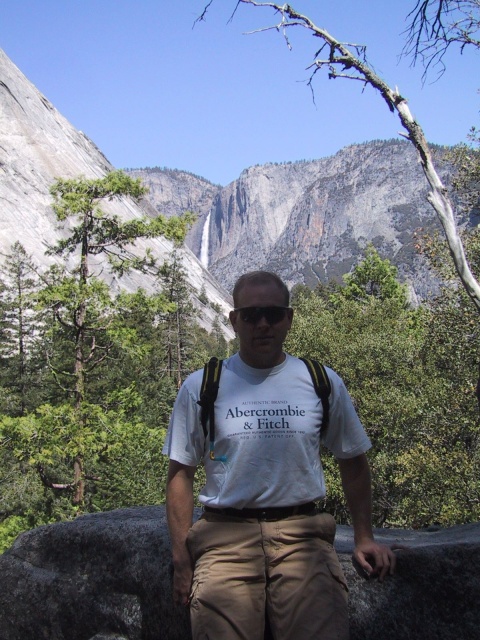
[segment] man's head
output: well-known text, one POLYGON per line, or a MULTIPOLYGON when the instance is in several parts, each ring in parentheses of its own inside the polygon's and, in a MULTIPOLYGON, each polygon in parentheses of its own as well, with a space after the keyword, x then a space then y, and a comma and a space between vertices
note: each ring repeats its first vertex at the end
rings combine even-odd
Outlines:
POLYGON ((273 273, 261 271, 256 271, 242 276, 238 279, 233 292, 235 309, 230 312, 230 320, 234 329, 238 336, 240 345, 239 353, 245 363, 256 368, 270 368, 279 364, 286 358, 283 352, 283 343, 291 326, 294 311, 288 307, 289 301, 289 294, 288 289, 281 279, 273 273))
POLYGON ((288 308, 290 301, 290 294, 287 287, 280 277, 273 273, 265 271, 254 271, 240 276, 236 282, 233 290, 233 294, 234 307, 237 308, 240 306, 238 301, 241 290, 247 285, 272 285, 277 287, 281 292, 284 299, 282 304, 288 308))

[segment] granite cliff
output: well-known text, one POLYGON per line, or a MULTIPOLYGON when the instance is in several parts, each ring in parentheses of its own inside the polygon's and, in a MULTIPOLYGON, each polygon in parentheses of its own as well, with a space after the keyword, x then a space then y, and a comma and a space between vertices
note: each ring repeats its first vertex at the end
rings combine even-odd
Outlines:
MULTIPOLYGON (((339 281, 360 258, 367 243, 371 242, 398 267, 401 279, 409 283, 413 299, 427 296, 435 284, 425 264, 414 250, 415 231, 420 228, 430 230, 439 228, 434 213, 426 200, 427 186, 413 146, 404 140, 373 141, 347 147, 331 157, 302 162, 256 166, 244 170, 237 180, 224 187, 219 187, 184 172, 155 169, 131 170, 132 174, 142 178, 150 187, 149 199, 157 211, 176 213, 180 203, 196 212, 199 218, 186 243, 225 288, 230 289, 238 275, 248 269, 265 268, 279 272, 289 284, 305 283, 311 286, 332 279, 339 281)), ((445 149, 436 147, 437 164, 443 180, 448 184, 451 168, 444 160, 445 149)))
MULTIPOLYGON (((202 259, 202 243, 206 220, 215 201, 222 189, 219 185, 215 185, 204 178, 182 170, 155 167, 140 169, 127 169, 126 172, 134 178, 140 178, 149 191, 146 198, 158 213, 167 216, 180 215, 187 210, 196 213, 197 221, 187 235, 186 244, 198 258, 202 259)), ((205 267, 207 261, 204 255, 204 261, 205 267)))
MULTIPOLYGON (((194 291, 227 312, 230 301, 229 292, 237 276, 248 269, 265 268, 279 272, 289 284, 304 283, 311 285, 330 279, 339 280, 361 257, 367 242, 373 242, 399 269, 400 277, 409 283, 413 299, 427 296, 435 284, 426 266, 414 250, 414 233, 417 228, 435 229, 437 223, 426 197, 427 187, 413 147, 406 141, 392 140, 371 142, 344 148, 331 157, 301 162, 255 166, 244 170, 236 181, 223 187, 181 170, 153 168, 127 170, 133 177, 139 177, 151 190, 140 206, 127 200, 115 204, 117 213, 124 218, 162 213, 168 216, 192 210, 198 217, 182 251, 184 264, 194 291)), ((72 126, 0 50, 0 254, 6 255, 14 241, 19 240, 38 263, 46 264, 45 243, 57 240, 61 234, 50 206, 49 188, 56 177, 99 177, 114 169, 95 144, 72 126)), ((112 287, 149 288, 148 279, 135 277, 111 282, 112 287)), ((150 242, 154 253, 162 261, 173 248, 168 241, 158 239, 150 242)), ((202 325, 210 327, 216 314, 197 300, 202 325)), ((450 168, 441 162, 446 150, 438 148, 436 152, 442 178, 448 183, 450 168)))
MULTIPOLYGON (((45 256, 46 244, 56 242, 62 235, 51 207, 50 187, 57 177, 70 178, 82 175, 88 178, 98 178, 115 169, 90 139, 73 127, 0 50, 0 259, 9 253, 14 242, 19 240, 38 265, 46 266, 50 260, 45 256)), ((230 296, 208 272, 188 247, 182 247, 181 252, 183 263, 194 291, 199 296, 206 296, 226 313, 230 307, 230 296)), ((115 214, 124 219, 158 215, 147 199, 137 204, 127 198, 106 205, 115 207, 115 214)), ((140 286, 148 290, 153 287, 153 280, 139 274, 133 274, 118 281, 113 279, 108 282, 113 290, 120 288, 134 290, 140 286)), ((160 263, 168 258, 173 248, 172 243, 162 238, 148 241, 148 245, 160 263)), ((212 308, 195 299, 200 312, 199 320, 206 328, 210 328, 217 315, 212 308)), ((146 243, 137 243, 141 251, 146 247, 146 243)))

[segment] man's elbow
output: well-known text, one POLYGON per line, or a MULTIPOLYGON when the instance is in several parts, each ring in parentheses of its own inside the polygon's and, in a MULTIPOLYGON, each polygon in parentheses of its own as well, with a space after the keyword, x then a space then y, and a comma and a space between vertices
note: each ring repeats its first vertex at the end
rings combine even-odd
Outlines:
POLYGON ((347 478, 352 481, 359 477, 366 476, 364 475, 370 476, 370 469, 367 457, 365 453, 359 455, 352 458, 339 458, 337 459, 339 466, 341 476, 346 479, 347 478))

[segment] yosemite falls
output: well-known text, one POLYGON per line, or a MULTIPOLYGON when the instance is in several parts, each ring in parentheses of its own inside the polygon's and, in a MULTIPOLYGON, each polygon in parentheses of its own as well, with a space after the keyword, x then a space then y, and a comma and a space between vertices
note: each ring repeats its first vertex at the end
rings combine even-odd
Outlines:
POLYGON ((202 237, 200 251, 200 261, 203 266, 208 269, 209 243, 209 231, 210 225, 211 213, 209 212, 206 217, 204 224, 202 233, 202 237))

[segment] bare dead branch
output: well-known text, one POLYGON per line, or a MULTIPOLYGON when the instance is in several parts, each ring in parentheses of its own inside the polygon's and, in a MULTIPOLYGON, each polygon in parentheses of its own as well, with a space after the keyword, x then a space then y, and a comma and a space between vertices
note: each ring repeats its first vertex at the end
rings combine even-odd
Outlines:
POLYGON ((48 488, 61 491, 70 490, 70 491, 74 489, 75 485, 74 483, 56 483, 51 480, 46 474, 44 468, 41 464, 37 464, 37 471, 39 474, 40 479, 43 485, 48 488))
POLYGON ((195 27, 196 23, 200 22, 205 21, 206 17, 206 15, 210 6, 212 5, 213 1, 214 0, 210 0, 204 8, 202 14, 197 18, 195 20, 193 24, 192 29, 195 27))
POLYGON ((429 69, 433 66, 438 66, 440 76, 445 70, 443 59, 447 51, 452 45, 458 44, 462 53, 467 45, 480 49, 480 0, 418 0, 414 9, 408 14, 407 19, 411 18, 410 26, 405 32, 407 39, 402 55, 412 56, 412 67, 420 59, 424 67, 424 80, 429 69))
MULTIPOLYGON (((198 22, 206 21, 206 15, 209 9, 213 2, 213 0, 210 0, 204 8, 204 9, 201 15, 195 20, 193 25, 192 30, 198 22)), ((228 23, 232 21, 235 15, 237 10, 240 3, 240 1, 238 0, 235 8, 231 16, 228 21, 228 23)))
MULTIPOLYGON (((307 17, 299 13, 287 4, 281 5, 271 2, 259 2, 255 0, 238 0, 243 4, 271 8, 282 17, 275 27, 279 32, 291 26, 302 26, 322 41, 321 52, 326 46, 329 51, 328 60, 315 60, 309 68, 313 68, 309 83, 311 90, 313 78, 318 70, 328 67, 330 79, 342 78, 358 80, 378 91, 392 112, 396 112, 406 132, 405 136, 415 147, 418 153, 423 171, 431 190, 427 197, 428 202, 432 205, 444 230, 454 264, 461 281, 467 293, 480 312, 480 286, 470 270, 456 226, 452 203, 444 186, 435 168, 430 150, 422 129, 412 116, 407 101, 400 93, 397 88, 393 89, 382 79, 366 61, 365 48, 340 42, 324 29, 317 26, 307 17)), ((480 0, 420 0, 417 4, 420 17, 425 12, 430 2, 441 2, 444 9, 450 2, 479 4, 480 0)), ((441 33, 441 7, 439 7, 440 15, 438 12, 432 27, 441 33)))

